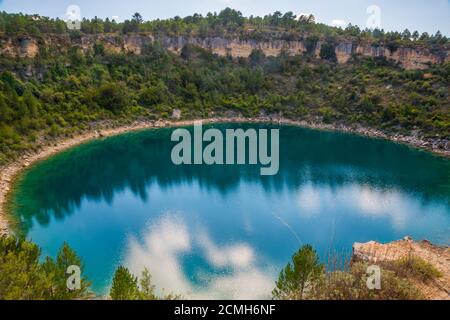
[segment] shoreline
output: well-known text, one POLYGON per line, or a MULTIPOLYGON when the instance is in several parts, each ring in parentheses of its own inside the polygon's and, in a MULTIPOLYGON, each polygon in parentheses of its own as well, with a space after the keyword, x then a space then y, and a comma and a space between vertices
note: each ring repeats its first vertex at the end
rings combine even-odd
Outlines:
POLYGON ((391 136, 380 131, 361 127, 351 127, 343 125, 330 125, 319 123, 314 123, 303 120, 292 120, 283 118, 265 117, 249 118, 235 116, 237 117, 218 117, 202 119, 188 120, 165 120, 137 121, 131 124, 109 128, 107 127, 94 129, 70 138, 60 139, 50 145, 42 145, 38 151, 23 155, 11 163, 0 168, 0 236, 9 234, 9 224, 8 213, 6 209, 6 205, 8 201, 8 195, 12 188, 14 181, 20 174, 24 170, 36 163, 60 152, 95 139, 100 139, 134 131, 156 128, 173 127, 191 125, 196 121, 200 121, 205 124, 218 123, 246 122, 249 123, 270 123, 284 125, 292 125, 312 129, 351 133, 368 137, 382 139, 404 144, 445 157, 450 158, 449 142, 447 141, 445 149, 440 149, 430 142, 414 136, 405 136, 398 134, 391 136))

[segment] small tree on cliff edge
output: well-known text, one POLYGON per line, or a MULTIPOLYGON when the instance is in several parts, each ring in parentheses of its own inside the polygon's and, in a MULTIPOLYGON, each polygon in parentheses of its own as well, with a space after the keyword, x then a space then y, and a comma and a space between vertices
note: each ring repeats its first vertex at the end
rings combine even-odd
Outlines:
POLYGON ((292 258, 292 262, 289 262, 285 268, 281 271, 277 282, 276 283, 276 287, 273 291, 273 297, 276 299, 303 299, 307 291, 311 289, 315 282, 319 280, 323 274, 324 270, 324 266, 319 261, 316 251, 309 245, 305 245, 294 254, 292 258))

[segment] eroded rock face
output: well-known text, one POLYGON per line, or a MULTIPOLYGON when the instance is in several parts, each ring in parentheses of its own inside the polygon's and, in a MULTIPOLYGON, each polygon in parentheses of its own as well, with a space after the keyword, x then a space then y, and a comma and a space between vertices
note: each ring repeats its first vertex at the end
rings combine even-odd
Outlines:
MULTIPOLYGON (((142 54, 146 46, 157 40, 161 43, 163 47, 179 55, 184 45, 191 44, 211 51, 219 56, 248 57, 254 49, 260 49, 268 56, 276 56, 283 52, 292 55, 304 55, 307 51, 304 39, 290 41, 277 39, 269 41, 243 40, 237 38, 231 39, 216 37, 203 38, 191 37, 156 37, 150 34, 114 35, 100 34, 102 35, 86 35, 76 39, 71 39, 69 35, 53 36, 48 36, 44 39, 45 45, 56 48, 62 52, 67 52, 70 47, 77 46, 85 53, 92 49, 95 43, 103 43, 105 50, 116 53, 129 52, 136 54, 142 54)), ((443 49, 439 54, 429 52, 427 48, 419 47, 415 48, 401 47, 391 51, 389 48, 367 44, 348 41, 336 44, 335 49, 337 63, 348 63, 355 54, 367 57, 382 57, 395 62, 406 69, 425 69, 431 65, 450 61, 450 48, 443 49)), ((10 56, 35 58, 39 51, 39 47, 35 39, 25 38, 14 41, 8 38, 2 38, 0 45, 0 53, 10 56)), ((323 43, 318 41, 312 51, 313 56, 320 60, 320 53, 323 43)))
POLYGON ((390 58, 397 62, 401 63, 405 69, 421 69, 425 68, 430 65, 440 63, 444 61, 439 57, 430 53, 428 49, 399 48, 399 49, 392 53, 391 54, 390 58))
POLYGON ((342 64, 348 62, 352 56, 353 52, 353 43, 349 42, 350 43, 341 43, 337 46, 335 50, 337 61, 342 64))
POLYGON ((33 39, 23 39, 20 44, 20 49, 19 56, 21 57, 25 57, 32 58, 36 57, 39 52, 39 48, 37 42, 33 39))
POLYGON ((303 54, 306 50, 303 41, 286 41, 282 40, 264 41, 229 39, 221 38, 217 37, 201 39, 199 38, 189 38, 181 37, 173 38, 165 37, 160 40, 164 47, 173 52, 180 53, 184 45, 189 44, 201 47, 221 56, 231 55, 233 57, 248 57, 254 49, 259 49, 263 51, 266 56, 277 56, 283 51, 291 55, 303 54))
MULTIPOLYGON (((409 70, 418 69, 424 69, 434 64, 443 63, 446 59, 434 54, 431 54, 429 50, 425 48, 414 48, 400 47, 393 51, 389 49, 381 46, 377 47, 369 45, 359 45, 356 49, 355 53, 368 57, 384 57, 388 60, 391 60, 400 64, 404 68, 409 70)), ((448 57, 448 52, 446 54, 448 57)))
POLYGON ((4 236, 8 236, 9 233, 7 223, 1 216, 0 219, 0 237, 4 236))
POLYGON ((11 39, 4 39, 0 40, 0 54, 4 54, 8 56, 14 57, 27 58, 32 58, 36 57, 39 52, 39 47, 36 40, 29 38, 22 38, 15 41, 11 39))
POLYGON ((425 240, 420 242, 413 241, 411 238, 407 237, 405 239, 384 244, 373 241, 365 243, 355 243, 353 246, 353 254, 352 258, 357 261, 363 261, 371 263, 386 262, 395 261, 411 255, 419 257, 428 262, 441 272, 443 276, 426 283, 413 281, 426 298, 431 299, 450 300, 450 248, 436 246, 425 240))

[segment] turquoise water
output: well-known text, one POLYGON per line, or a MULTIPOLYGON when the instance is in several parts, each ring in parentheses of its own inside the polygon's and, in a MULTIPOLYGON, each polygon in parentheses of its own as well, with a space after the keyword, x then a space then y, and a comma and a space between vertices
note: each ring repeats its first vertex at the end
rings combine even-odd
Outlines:
MULTIPOLYGON (((62 153, 32 167, 18 183, 12 199, 15 214, 20 222, 20 231, 43 248, 43 254, 54 256, 63 242, 68 242, 83 259, 88 277, 93 283, 92 289, 101 294, 107 292, 115 268, 121 263, 137 274, 147 265, 157 287, 192 298, 269 298, 278 273, 300 246, 307 243, 313 245, 324 261, 331 250, 350 255, 352 243, 372 240, 391 241, 409 235, 417 239, 428 239, 438 244, 450 245, 450 161, 403 145, 346 134, 318 131, 283 125, 280 129, 280 170, 276 176, 261 176, 258 165, 188 165, 174 166, 170 160, 171 149, 176 144, 170 141, 171 129, 146 130, 88 143, 62 153)), ((226 124, 207 126, 219 128, 273 128, 269 125, 226 124)))

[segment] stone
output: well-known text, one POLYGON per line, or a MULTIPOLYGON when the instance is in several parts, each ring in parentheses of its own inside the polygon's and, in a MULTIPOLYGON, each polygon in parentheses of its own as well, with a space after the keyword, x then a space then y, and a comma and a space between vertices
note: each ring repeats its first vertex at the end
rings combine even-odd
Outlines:
POLYGON ((444 246, 437 246, 426 240, 417 242, 408 236, 401 240, 383 244, 374 241, 370 241, 366 243, 354 243, 352 261, 363 261, 371 263, 395 261, 411 255, 416 256, 428 262, 441 272, 443 276, 432 280, 434 281, 425 283, 412 280, 427 299, 438 300, 450 300, 450 247, 444 246))

